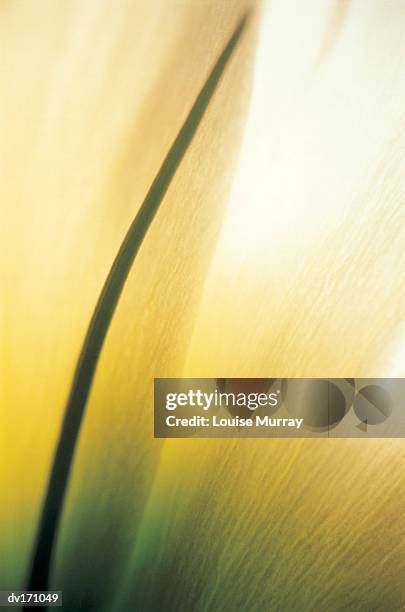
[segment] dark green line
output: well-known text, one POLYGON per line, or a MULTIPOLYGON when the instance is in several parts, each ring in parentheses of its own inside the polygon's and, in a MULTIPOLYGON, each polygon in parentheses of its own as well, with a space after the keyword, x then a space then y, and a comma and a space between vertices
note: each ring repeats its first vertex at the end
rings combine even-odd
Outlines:
POLYGON ((80 354, 66 407, 62 426, 54 457, 37 534, 28 586, 28 590, 47 590, 51 560, 74 454, 87 401, 99 358, 108 329, 125 283, 136 255, 173 178, 188 148, 219 82, 221 76, 239 40, 249 16, 245 15, 235 30, 212 70, 162 164, 149 190, 143 203, 129 229, 114 261, 97 302, 80 354))

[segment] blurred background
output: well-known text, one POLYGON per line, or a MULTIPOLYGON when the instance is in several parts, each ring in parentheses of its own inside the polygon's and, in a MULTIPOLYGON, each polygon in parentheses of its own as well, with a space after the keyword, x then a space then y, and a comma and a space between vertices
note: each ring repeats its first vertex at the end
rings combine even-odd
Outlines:
POLYGON ((258 3, 246 0, 54 1, 8 0, 0 3, 0 119, 1 279, 0 360, 1 440, 0 589, 24 589, 50 468, 77 359, 98 295, 126 232, 208 74, 243 15, 250 17, 200 126, 136 258, 103 347, 81 431, 53 559, 50 586, 63 591, 66 610, 355 610, 405 610, 404 441, 396 440, 153 440, 153 377, 402 377, 404 373, 404 124, 405 4, 400 0, 271 0, 258 3))

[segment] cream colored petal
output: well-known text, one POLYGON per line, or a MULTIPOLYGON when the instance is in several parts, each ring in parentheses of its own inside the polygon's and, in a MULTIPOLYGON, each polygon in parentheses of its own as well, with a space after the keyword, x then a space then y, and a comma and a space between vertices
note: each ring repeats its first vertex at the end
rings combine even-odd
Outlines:
MULTIPOLYGON (((16 588, 23 583, 61 419, 79 350, 101 287, 126 231, 211 68, 245 10, 247 2, 154 2, 43 2, 5 3, 1 15, 2 74, 1 129, 5 143, 0 160, 3 178, 0 188, 4 225, 0 241, 7 251, 2 270, 2 361, 3 367, 1 420, 3 457, 7 459, 1 484, 9 502, 2 506, 1 557, 8 560, 0 573, 4 588, 16 588)), ((122 530, 133 530, 160 446, 151 442, 151 418, 148 412, 154 374, 172 374, 182 365, 199 296, 221 218, 238 143, 249 86, 249 68, 253 28, 237 50, 203 123, 139 256, 109 336, 91 399, 75 470, 67 521, 70 531, 69 546, 76 548, 77 506, 71 519, 72 504, 80 503, 84 515, 87 502, 96 529, 92 543, 98 540, 106 514, 96 521, 97 510, 109 496, 118 498, 116 486, 135 498, 122 520, 122 530), (94 487, 88 499, 88 482, 94 487)), ((113 517, 124 508, 103 507, 113 517)))
MULTIPOLYGON (((342 20, 334 2, 298 2, 270 2, 261 30, 248 123, 226 217, 203 297, 183 375, 191 377, 244 376, 403 376, 404 264, 404 189, 403 142, 404 73, 403 4, 394 2, 351 2, 342 20), (333 44, 324 45, 332 26, 333 44)), ((402 610, 404 599, 405 530, 402 517, 405 500, 404 444, 402 440, 198 440, 167 440, 131 561, 116 610, 134 601, 150 610, 157 605, 171 609, 228 610, 402 610)))

